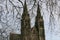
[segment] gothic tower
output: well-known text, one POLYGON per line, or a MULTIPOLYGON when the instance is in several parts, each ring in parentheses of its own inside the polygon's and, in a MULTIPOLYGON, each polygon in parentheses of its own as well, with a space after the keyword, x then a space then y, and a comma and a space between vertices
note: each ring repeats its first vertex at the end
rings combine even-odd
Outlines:
POLYGON ((26 0, 25 0, 23 8, 23 12, 21 22, 21 40, 31 40, 31 32, 30 21, 30 17, 28 13, 26 2, 26 0))
POLYGON ((42 18, 41 14, 39 6, 39 3, 37 9, 37 14, 35 24, 35 26, 38 32, 38 40, 45 40, 44 28, 44 24, 43 17, 42 18))

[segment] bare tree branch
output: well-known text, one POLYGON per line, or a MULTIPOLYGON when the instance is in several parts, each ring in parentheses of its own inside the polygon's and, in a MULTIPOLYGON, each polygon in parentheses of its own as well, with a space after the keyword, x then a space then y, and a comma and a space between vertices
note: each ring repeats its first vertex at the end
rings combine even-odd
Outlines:
POLYGON ((17 1, 21 2, 21 3, 23 7, 23 2, 20 0, 17 1))
POLYGON ((12 7, 22 8, 24 7, 19 7, 14 5, 12 2, 12 1, 9 0, 9 2, 14 6, 12 7))

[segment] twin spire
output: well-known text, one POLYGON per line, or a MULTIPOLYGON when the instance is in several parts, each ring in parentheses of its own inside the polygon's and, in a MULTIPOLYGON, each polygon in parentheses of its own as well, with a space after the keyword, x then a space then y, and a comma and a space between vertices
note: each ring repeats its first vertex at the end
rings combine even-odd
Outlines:
MULTIPOLYGON (((23 8, 23 11, 24 15, 28 14, 27 3, 26 5, 26 0, 25 0, 23 8)), ((38 1, 37 13, 37 17, 41 18, 41 14, 39 6, 39 2, 38 1)))
MULTIPOLYGON (((23 11, 21 23, 21 28, 22 40, 30 40, 31 38, 31 29, 30 26, 31 28, 30 23, 30 16, 29 16, 27 7, 26 0, 25 0, 23 8, 23 11), (29 34, 29 38, 28 36, 29 34), (26 37, 26 35, 27 35, 27 36, 26 37)), ((39 34, 35 36, 38 36, 38 40, 45 40, 44 31, 44 27, 43 16, 42 18, 39 6, 39 2, 38 1, 37 13, 35 24, 35 28, 38 33, 39 34)))

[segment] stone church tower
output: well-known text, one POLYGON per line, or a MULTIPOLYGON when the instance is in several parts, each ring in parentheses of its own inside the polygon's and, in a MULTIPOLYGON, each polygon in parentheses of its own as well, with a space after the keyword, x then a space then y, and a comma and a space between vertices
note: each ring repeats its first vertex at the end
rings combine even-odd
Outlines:
POLYGON ((26 0, 25 1, 23 8, 23 12, 21 22, 21 40, 31 40, 31 30, 30 21, 30 17, 28 13, 26 2, 26 0))
POLYGON ((39 3, 37 9, 37 14, 35 24, 35 26, 38 32, 38 40, 45 40, 44 28, 44 24, 43 17, 42 18, 41 14, 39 6, 39 3))

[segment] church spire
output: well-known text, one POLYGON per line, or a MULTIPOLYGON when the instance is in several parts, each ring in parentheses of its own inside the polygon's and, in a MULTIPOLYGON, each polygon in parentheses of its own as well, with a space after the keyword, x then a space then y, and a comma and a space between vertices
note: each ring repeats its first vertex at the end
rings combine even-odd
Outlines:
POLYGON ((39 31, 38 26, 37 28, 38 24, 38 20, 40 20, 41 15, 39 5, 39 1, 38 3, 37 12, 35 24, 37 31, 39 31))
POLYGON ((42 15, 41 17, 41 12, 39 11, 41 11, 39 7, 39 3, 38 2, 37 13, 35 24, 36 29, 38 32, 38 37, 39 39, 37 40, 45 40, 44 28, 44 23, 42 15))
POLYGON ((35 17, 41 18, 41 14, 39 6, 39 1, 38 3, 37 12, 37 16, 35 17))
POLYGON ((25 0, 23 8, 23 12, 25 16, 28 12, 27 7, 26 0, 25 0))
POLYGON ((21 33, 22 39, 20 40, 30 40, 31 38, 31 30, 30 21, 30 17, 28 13, 27 7, 26 0, 25 0, 23 8, 23 12, 21 22, 21 33), (29 36, 29 37, 28 38, 28 36, 29 36))

